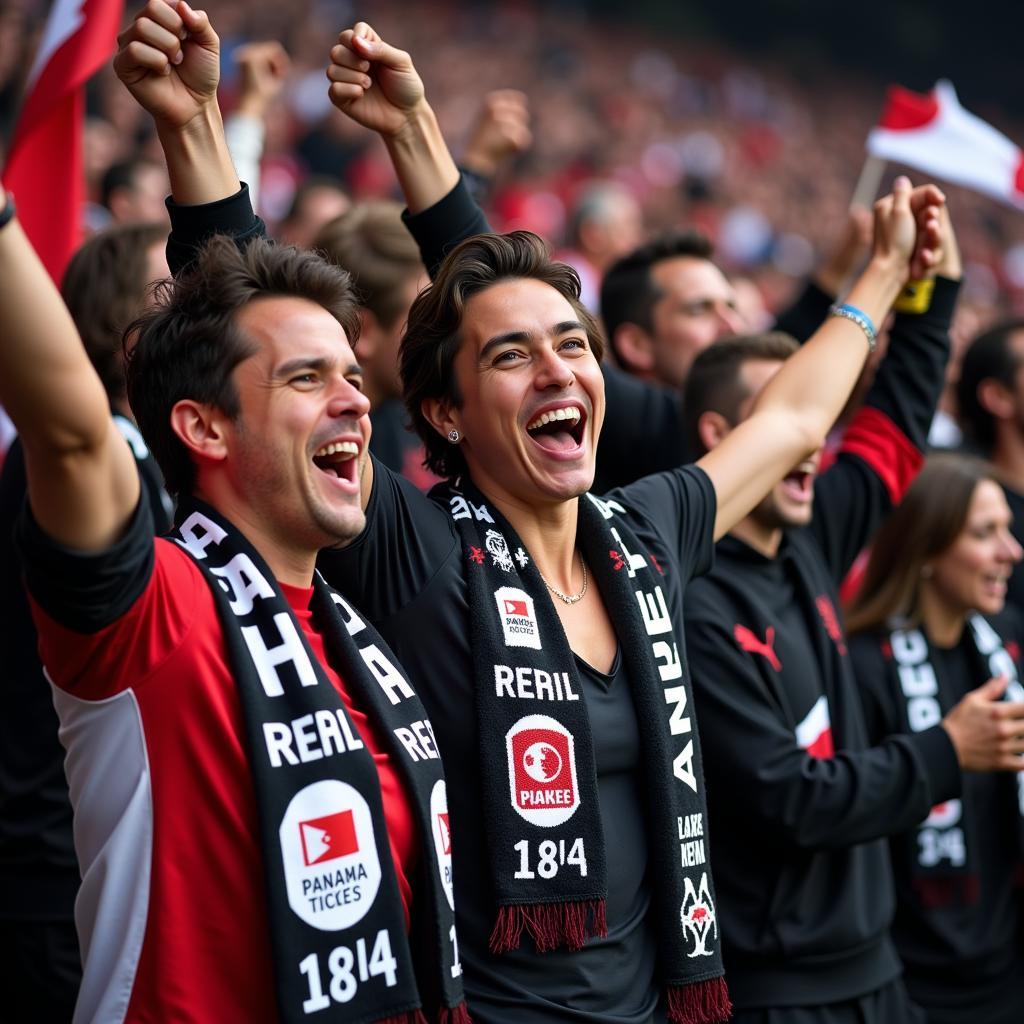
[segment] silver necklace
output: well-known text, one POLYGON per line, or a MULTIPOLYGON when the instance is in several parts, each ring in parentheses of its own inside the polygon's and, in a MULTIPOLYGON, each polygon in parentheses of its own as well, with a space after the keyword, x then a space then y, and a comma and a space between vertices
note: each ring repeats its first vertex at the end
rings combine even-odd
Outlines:
POLYGON ((582 587, 578 593, 568 595, 553 587, 539 570, 538 571, 544 584, 551 594, 567 605, 572 605, 581 601, 587 592, 588 584, 588 579, 586 565, 581 553, 580 560, 583 578, 582 587))

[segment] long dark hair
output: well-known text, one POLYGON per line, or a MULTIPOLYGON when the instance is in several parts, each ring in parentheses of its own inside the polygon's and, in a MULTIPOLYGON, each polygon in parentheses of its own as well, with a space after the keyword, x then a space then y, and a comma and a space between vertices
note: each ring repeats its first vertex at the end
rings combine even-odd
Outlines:
POLYGON ((872 630, 885 625, 895 615, 914 625, 920 622, 919 587, 922 570, 928 561, 943 553, 952 545, 965 526, 971 501, 979 484, 986 479, 999 483, 994 467, 978 458, 952 454, 931 456, 900 504, 876 534, 862 586, 847 610, 847 628, 850 633, 872 630))

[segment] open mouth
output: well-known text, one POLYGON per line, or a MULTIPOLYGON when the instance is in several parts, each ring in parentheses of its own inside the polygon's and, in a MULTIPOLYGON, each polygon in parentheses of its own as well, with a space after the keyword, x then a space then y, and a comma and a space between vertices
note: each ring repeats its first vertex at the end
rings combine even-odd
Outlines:
POLYGON ((546 411, 538 415, 527 424, 526 430, 530 437, 545 451, 560 454, 575 452, 582 446, 586 420, 585 412, 578 406, 572 405, 546 411))
POLYGON ((317 469, 324 474, 337 480, 358 486, 358 457, 360 453, 360 445, 352 441, 336 441, 324 445, 314 453, 312 460, 317 469))
POLYGON ((813 483, 815 475, 814 466, 806 464, 802 464, 783 478, 782 487, 784 492, 791 500, 799 502, 810 502, 813 498, 813 483))

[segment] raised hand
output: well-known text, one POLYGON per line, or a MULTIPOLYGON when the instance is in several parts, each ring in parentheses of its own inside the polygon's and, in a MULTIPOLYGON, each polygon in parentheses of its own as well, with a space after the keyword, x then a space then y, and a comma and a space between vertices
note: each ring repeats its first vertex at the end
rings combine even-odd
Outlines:
POLYGON ((116 74, 140 104, 158 123, 171 128, 183 128, 212 105, 216 107, 216 93, 219 80, 219 40, 204 11, 195 11, 183 0, 150 0, 118 39, 119 50, 113 64, 116 74))
POLYGON ((890 264, 900 272, 903 281, 922 277, 941 257, 941 238, 939 212, 945 201, 943 193, 933 184, 912 188, 909 179, 900 175, 894 182, 893 192, 876 202, 874 208, 874 233, 872 247, 872 258, 890 264))
POLYGON ((490 92, 485 96, 479 116, 461 161, 463 166, 487 177, 493 176, 501 164, 510 157, 528 149, 532 142, 530 126, 530 114, 525 93, 511 89, 502 89, 490 92))
POLYGON ((291 67, 290 58, 282 45, 274 40, 245 44, 234 51, 234 59, 240 74, 240 91, 237 109, 239 113, 262 118, 268 106, 280 92, 291 67))
POLYGON ((329 96, 334 105, 358 123, 387 137, 400 134, 425 102, 423 83, 413 64, 409 54, 388 44, 365 22, 359 22, 352 28, 342 32, 330 53, 331 61, 326 73, 330 81, 329 96))
POLYGON ((942 723, 952 741, 962 768, 969 771, 1021 771, 1024 767, 1024 703, 1000 700, 1007 686, 1007 677, 1001 676, 990 680, 968 694, 947 714, 942 723))

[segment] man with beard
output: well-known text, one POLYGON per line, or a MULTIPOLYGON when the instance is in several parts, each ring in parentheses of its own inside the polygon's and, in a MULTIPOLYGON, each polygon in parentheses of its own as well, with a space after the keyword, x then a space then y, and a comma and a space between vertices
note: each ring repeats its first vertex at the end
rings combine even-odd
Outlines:
MULTIPOLYGON (((906 1024, 917 1019, 899 979, 901 966, 887 934, 895 903, 887 847, 879 838, 914 826, 935 804, 958 795, 960 767, 981 771, 996 767, 990 752, 975 750, 964 726, 991 712, 998 683, 970 694, 938 726, 870 748, 837 607, 837 587, 865 542, 903 493, 920 466, 927 431, 941 387, 960 268, 947 218, 944 256, 928 311, 895 317, 887 356, 864 405, 848 428, 836 464, 818 479, 819 454, 801 463, 716 546, 716 567, 686 591, 686 636, 700 718, 719 899, 717 915, 736 1016, 744 1024, 906 1024)), ((722 340, 699 355, 690 373, 685 399, 691 441, 699 452, 711 449, 747 416, 756 396, 796 347, 791 338, 771 334, 722 340)))

